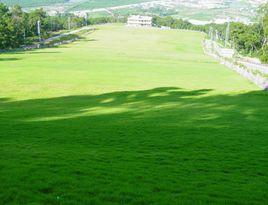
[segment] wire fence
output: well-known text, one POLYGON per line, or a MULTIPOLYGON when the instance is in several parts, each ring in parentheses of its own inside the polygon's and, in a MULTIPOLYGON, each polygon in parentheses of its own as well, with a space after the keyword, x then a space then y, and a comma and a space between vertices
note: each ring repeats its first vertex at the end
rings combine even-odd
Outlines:
POLYGON ((268 90, 268 66, 260 63, 255 62, 251 62, 248 60, 243 59, 241 56, 237 55, 235 50, 231 49, 228 49, 224 48, 214 41, 206 39, 205 39, 203 43, 203 48, 205 53, 219 61, 222 64, 238 73, 242 76, 246 78, 255 84, 259 87, 265 90, 268 90))

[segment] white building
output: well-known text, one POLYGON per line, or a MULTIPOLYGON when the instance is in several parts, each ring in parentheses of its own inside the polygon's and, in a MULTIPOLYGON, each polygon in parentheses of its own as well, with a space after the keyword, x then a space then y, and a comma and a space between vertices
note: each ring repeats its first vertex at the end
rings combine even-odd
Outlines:
POLYGON ((152 25, 152 17, 148 16, 133 15, 129 17, 128 18, 127 24, 128 26, 143 27, 151 27, 152 25))

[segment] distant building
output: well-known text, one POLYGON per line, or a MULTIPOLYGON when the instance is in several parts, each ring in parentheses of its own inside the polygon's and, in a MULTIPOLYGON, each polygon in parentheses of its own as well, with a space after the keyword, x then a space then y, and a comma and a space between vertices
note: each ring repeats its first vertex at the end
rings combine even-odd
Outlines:
POLYGON ((152 25, 152 17, 148 16, 133 15, 129 17, 128 18, 127 24, 128 26, 141 27, 151 27, 152 25))

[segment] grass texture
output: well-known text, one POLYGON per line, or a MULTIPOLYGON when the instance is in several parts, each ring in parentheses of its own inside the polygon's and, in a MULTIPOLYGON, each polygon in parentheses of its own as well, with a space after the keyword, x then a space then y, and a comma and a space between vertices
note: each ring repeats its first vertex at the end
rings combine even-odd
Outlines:
POLYGON ((189 31, 129 28, 117 25, 99 26, 96 31, 85 38, 69 45, 32 51, 0 54, 0 204, 71 204, 253 204, 268 204, 268 95, 246 80, 203 54, 201 45, 203 34, 189 31))

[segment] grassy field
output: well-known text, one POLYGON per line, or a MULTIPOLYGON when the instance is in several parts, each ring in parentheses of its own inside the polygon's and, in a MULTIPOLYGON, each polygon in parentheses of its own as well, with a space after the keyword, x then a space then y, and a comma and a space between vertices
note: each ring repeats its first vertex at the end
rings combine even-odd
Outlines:
POLYGON ((203 34, 179 30, 136 29, 115 25, 103 26, 83 40, 62 47, 23 52, 0 54, 0 204, 71 204, 235 204, 268 204, 268 95, 238 75, 203 54, 201 45, 203 34))

